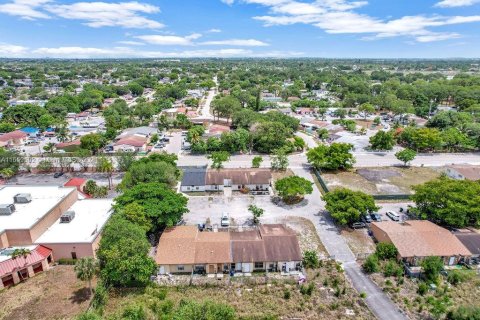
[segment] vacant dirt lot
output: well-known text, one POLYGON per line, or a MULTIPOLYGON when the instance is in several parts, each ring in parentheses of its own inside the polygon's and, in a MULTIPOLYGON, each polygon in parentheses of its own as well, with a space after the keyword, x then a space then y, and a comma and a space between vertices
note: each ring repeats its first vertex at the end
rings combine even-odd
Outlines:
POLYGON ((322 176, 330 189, 344 187, 358 191, 362 191, 372 195, 379 194, 412 194, 412 186, 425 183, 440 176, 440 171, 431 168, 419 167, 388 167, 382 168, 363 168, 345 172, 329 173, 324 173, 322 176))
POLYGON ((87 309, 89 304, 88 290, 84 282, 78 281, 73 270, 73 266, 57 266, 46 272, 40 274, 14 287, 0 291, 0 320, 4 319, 13 320, 23 320, 30 319, 34 320, 43 319, 73 319, 78 314, 87 309))

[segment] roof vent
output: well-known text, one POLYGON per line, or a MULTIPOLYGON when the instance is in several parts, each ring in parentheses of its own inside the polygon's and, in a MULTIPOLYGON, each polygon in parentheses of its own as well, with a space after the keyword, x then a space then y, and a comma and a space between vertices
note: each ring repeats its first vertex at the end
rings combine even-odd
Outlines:
POLYGON ((0 215, 6 216, 7 215, 11 215, 14 211, 15 213, 15 205, 13 204, 0 204, 0 215))
POLYGON ((14 196, 14 203, 28 203, 32 201, 32 198, 30 193, 20 193, 14 196))
POLYGON ((75 217, 75 211, 66 211, 60 218, 60 223, 70 223, 75 217))

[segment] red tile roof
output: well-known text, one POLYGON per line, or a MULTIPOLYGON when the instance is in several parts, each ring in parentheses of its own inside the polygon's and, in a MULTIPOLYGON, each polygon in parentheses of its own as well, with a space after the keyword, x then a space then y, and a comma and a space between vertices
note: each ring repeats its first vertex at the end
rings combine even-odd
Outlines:
POLYGON ((119 140, 114 144, 117 145, 128 145, 136 147, 141 147, 145 145, 147 141, 147 138, 141 136, 137 136, 133 135, 132 136, 128 136, 119 140))
POLYGON ((20 257, 15 258, 17 259, 11 259, 1 262, 0 263, 0 277, 2 277, 13 272, 17 269, 22 269, 34 264, 38 263, 46 259, 52 252, 52 250, 44 246, 40 245, 30 252, 30 253, 26 258, 20 257))
POLYGON ((6 142, 13 139, 20 139, 28 137, 26 136, 28 135, 24 132, 19 130, 15 130, 15 131, 4 134, 0 136, 0 141, 2 141, 6 142))
POLYGON ((87 180, 82 178, 74 177, 76 178, 72 178, 64 184, 64 186, 69 187, 77 187, 77 189, 83 185, 87 180))
POLYGON ((56 144, 55 148, 56 147, 58 149, 65 148, 71 146, 80 146, 81 144, 81 143, 80 139, 79 139, 68 142, 64 142, 56 144))

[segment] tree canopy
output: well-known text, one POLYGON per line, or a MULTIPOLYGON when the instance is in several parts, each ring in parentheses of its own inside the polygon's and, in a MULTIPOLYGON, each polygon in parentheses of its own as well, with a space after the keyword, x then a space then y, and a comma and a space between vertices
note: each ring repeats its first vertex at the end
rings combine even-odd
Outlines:
POLYGON ((344 188, 338 188, 324 195, 322 200, 326 201, 326 208, 334 219, 341 225, 345 225, 360 221, 361 215, 365 215, 378 209, 372 196, 359 191, 354 191, 344 188))

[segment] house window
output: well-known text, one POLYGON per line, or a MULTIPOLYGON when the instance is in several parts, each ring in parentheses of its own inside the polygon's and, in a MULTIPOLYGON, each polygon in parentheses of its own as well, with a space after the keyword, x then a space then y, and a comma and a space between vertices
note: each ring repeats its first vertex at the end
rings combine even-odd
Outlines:
POLYGON ((184 265, 177 265, 177 271, 184 271, 185 270, 184 265))
POLYGON ((195 187, 196 190, 200 190, 199 189, 198 185, 197 187, 195 187))
POLYGON ((71 252, 71 255, 72 259, 77 259, 77 255, 76 252, 71 252))
POLYGON ((263 262, 255 262, 254 266, 255 268, 256 269, 262 269, 264 267, 263 262))

